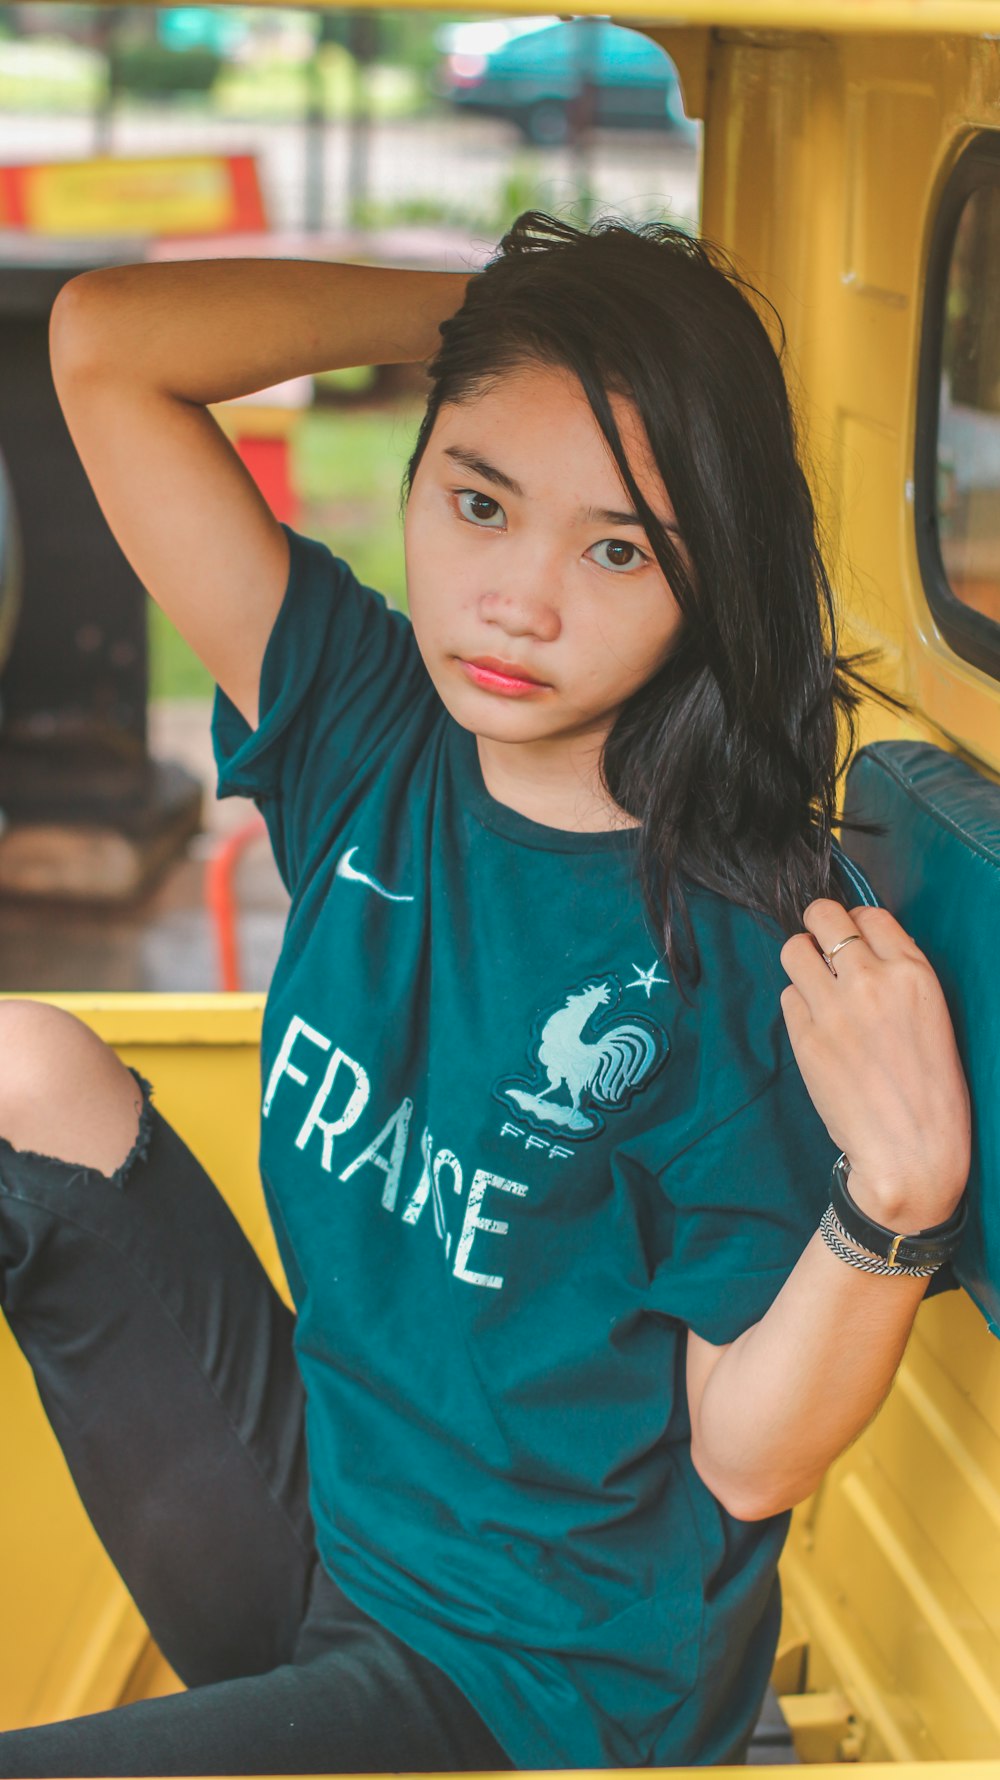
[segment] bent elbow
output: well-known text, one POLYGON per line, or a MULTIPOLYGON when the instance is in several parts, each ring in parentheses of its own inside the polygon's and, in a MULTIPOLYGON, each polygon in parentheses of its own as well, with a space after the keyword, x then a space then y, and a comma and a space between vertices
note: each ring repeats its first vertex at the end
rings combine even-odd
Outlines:
POLYGON ((95 293, 108 287, 117 268, 98 268, 74 275, 59 290, 50 310, 48 337, 50 364, 55 381, 64 381, 70 376, 89 372, 104 353, 107 357, 106 341, 107 328, 102 319, 101 300, 95 293))
POLYGON ((692 1446, 692 1460, 694 1467, 705 1486, 728 1515, 738 1521, 751 1522, 767 1520, 787 1511, 794 1504, 783 1498, 779 1499, 773 1492, 767 1495, 748 1488, 745 1482, 717 1474, 707 1467, 692 1446))
POLYGON ((749 1522, 765 1520, 782 1511, 780 1507, 730 1483, 719 1487, 709 1486, 720 1505, 730 1517, 738 1521, 749 1522))
POLYGON ((787 1504, 730 1494, 721 1504, 732 1519, 744 1522, 758 1522, 770 1519, 787 1511, 787 1504))

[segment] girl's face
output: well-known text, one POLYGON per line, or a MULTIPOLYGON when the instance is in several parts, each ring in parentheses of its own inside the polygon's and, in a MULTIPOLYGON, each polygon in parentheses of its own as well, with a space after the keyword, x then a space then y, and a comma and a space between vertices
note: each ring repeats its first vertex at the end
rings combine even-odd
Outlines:
MULTIPOLYGON (((680 630, 681 614, 626 491, 579 381, 567 370, 538 364, 507 373, 488 393, 441 409, 413 479, 404 526, 409 611, 421 655, 444 704, 461 725, 499 743, 551 744, 580 737, 603 741, 623 703, 648 680, 670 653, 680 630), (521 694, 463 665, 486 656, 543 684, 521 694)), ((624 397, 610 400, 635 479, 654 512, 676 532, 673 510, 635 406, 624 397)))

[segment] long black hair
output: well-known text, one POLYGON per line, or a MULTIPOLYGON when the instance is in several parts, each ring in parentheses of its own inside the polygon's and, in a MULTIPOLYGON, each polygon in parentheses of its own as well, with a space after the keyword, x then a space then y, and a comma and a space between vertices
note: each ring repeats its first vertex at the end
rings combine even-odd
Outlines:
POLYGON ((603 746, 600 768, 604 788, 617 805, 641 823, 638 860, 643 894, 675 978, 686 968, 696 983, 702 971, 683 888, 684 879, 773 918, 788 934, 801 929, 803 908, 817 896, 844 900, 831 865, 838 782, 855 748, 862 689, 900 710, 909 707, 859 672, 875 653, 838 654, 836 614, 783 369, 787 339, 779 316, 719 245, 664 221, 634 225, 606 216, 585 230, 532 209, 519 215, 484 271, 470 279, 462 306, 440 326, 441 344, 426 368, 433 387, 402 482, 405 502, 441 406, 472 398, 512 369, 538 361, 576 373, 682 613, 679 635, 670 657, 621 708, 603 746), (689 563, 651 510, 633 476, 609 400, 613 393, 634 401, 676 515, 689 563), (776 351, 751 295, 770 308, 781 337, 776 351), (691 951, 685 961, 677 945, 678 920, 691 951))

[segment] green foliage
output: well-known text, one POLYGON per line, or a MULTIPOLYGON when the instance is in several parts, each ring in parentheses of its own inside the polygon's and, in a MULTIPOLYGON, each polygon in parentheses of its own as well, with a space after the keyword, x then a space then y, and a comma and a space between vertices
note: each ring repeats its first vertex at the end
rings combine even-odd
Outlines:
POLYGON ((314 374, 314 387, 318 390, 328 389, 332 392, 356 395, 371 388, 375 382, 376 372, 374 366, 357 366, 324 371, 314 374))
POLYGON ((153 42, 113 42, 111 55, 112 81, 116 90, 146 97, 161 96, 179 92, 210 92, 223 63, 223 57, 206 46, 194 46, 184 49, 171 49, 153 42))
POLYGON ((410 68, 425 83, 440 61, 441 53, 435 42, 436 34, 442 25, 468 17, 464 14, 426 13, 411 11, 396 10, 379 14, 380 56, 383 60, 410 68))
POLYGON ((343 45, 328 40, 317 51, 314 63, 273 60, 256 65, 227 64, 221 71, 212 94, 212 108, 217 117, 282 120, 301 117, 307 108, 314 69, 320 91, 323 111, 328 119, 344 118, 364 110, 374 119, 411 115, 422 108, 426 100, 420 82, 410 69, 379 62, 358 75, 354 59, 343 45))
MULTIPOLYGON (((539 150, 528 148, 514 154, 507 176, 491 190, 480 191, 462 202, 421 194, 384 201, 368 200, 359 205, 353 220, 357 226, 374 230, 404 223, 443 224, 498 240, 520 213, 529 208, 553 209, 553 205, 548 186, 541 177, 542 169, 539 150)), ((586 227, 595 213, 595 196, 585 184, 568 200, 555 206, 559 215, 578 226, 586 227)))
POLYGON ((147 613, 149 648, 149 696, 153 701, 163 698, 180 699, 209 699, 213 696, 214 682, 211 675, 162 610, 154 601, 149 599, 147 613))
POLYGON ((296 437, 295 474, 303 502, 302 530, 327 542, 334 553, 348 560, 360 580, 384 593, 390 601, 406 609, 406 590, 399 502, 403 469, 423 412, 423 402, 410 399, 390 405, 343 411, 313 411, 304 418, 296 437))
MULTIPOLYGON (((513 157, 508 174, 497 190, 490 226, 498 238, 509 229, 518 215, 530 208, 552 209, 552 201, 540 181, 538 151, 525 150, 513 157)), ((559 216, 578 227, 587 227, 595 212, 595 196, 588 184, 582 184, 570 200, 561 202, 556 207, 559 216)))

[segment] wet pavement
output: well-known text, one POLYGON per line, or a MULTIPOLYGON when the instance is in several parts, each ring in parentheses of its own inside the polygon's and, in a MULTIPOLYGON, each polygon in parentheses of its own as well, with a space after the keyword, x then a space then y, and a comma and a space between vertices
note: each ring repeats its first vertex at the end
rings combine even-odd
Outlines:
POLYGON ((279 952, 289 899, 277 871, 259 814, 251 800, 235 797, 217 800, 210 734, 211 701, 163 700, 149 703, 149 751, 155 758, 176 760, 198 778, 203 787, 202 832, 194 836, 142 898, 127 906, 61 903, 38 899, 0 897, 0 991, 7 993, 218 990, 222 987, 215 925, 206 902, 206 870, 223 840, 248 823, 259 828, 238 857, 233 879, 241 989, 266 990, 279 952))

